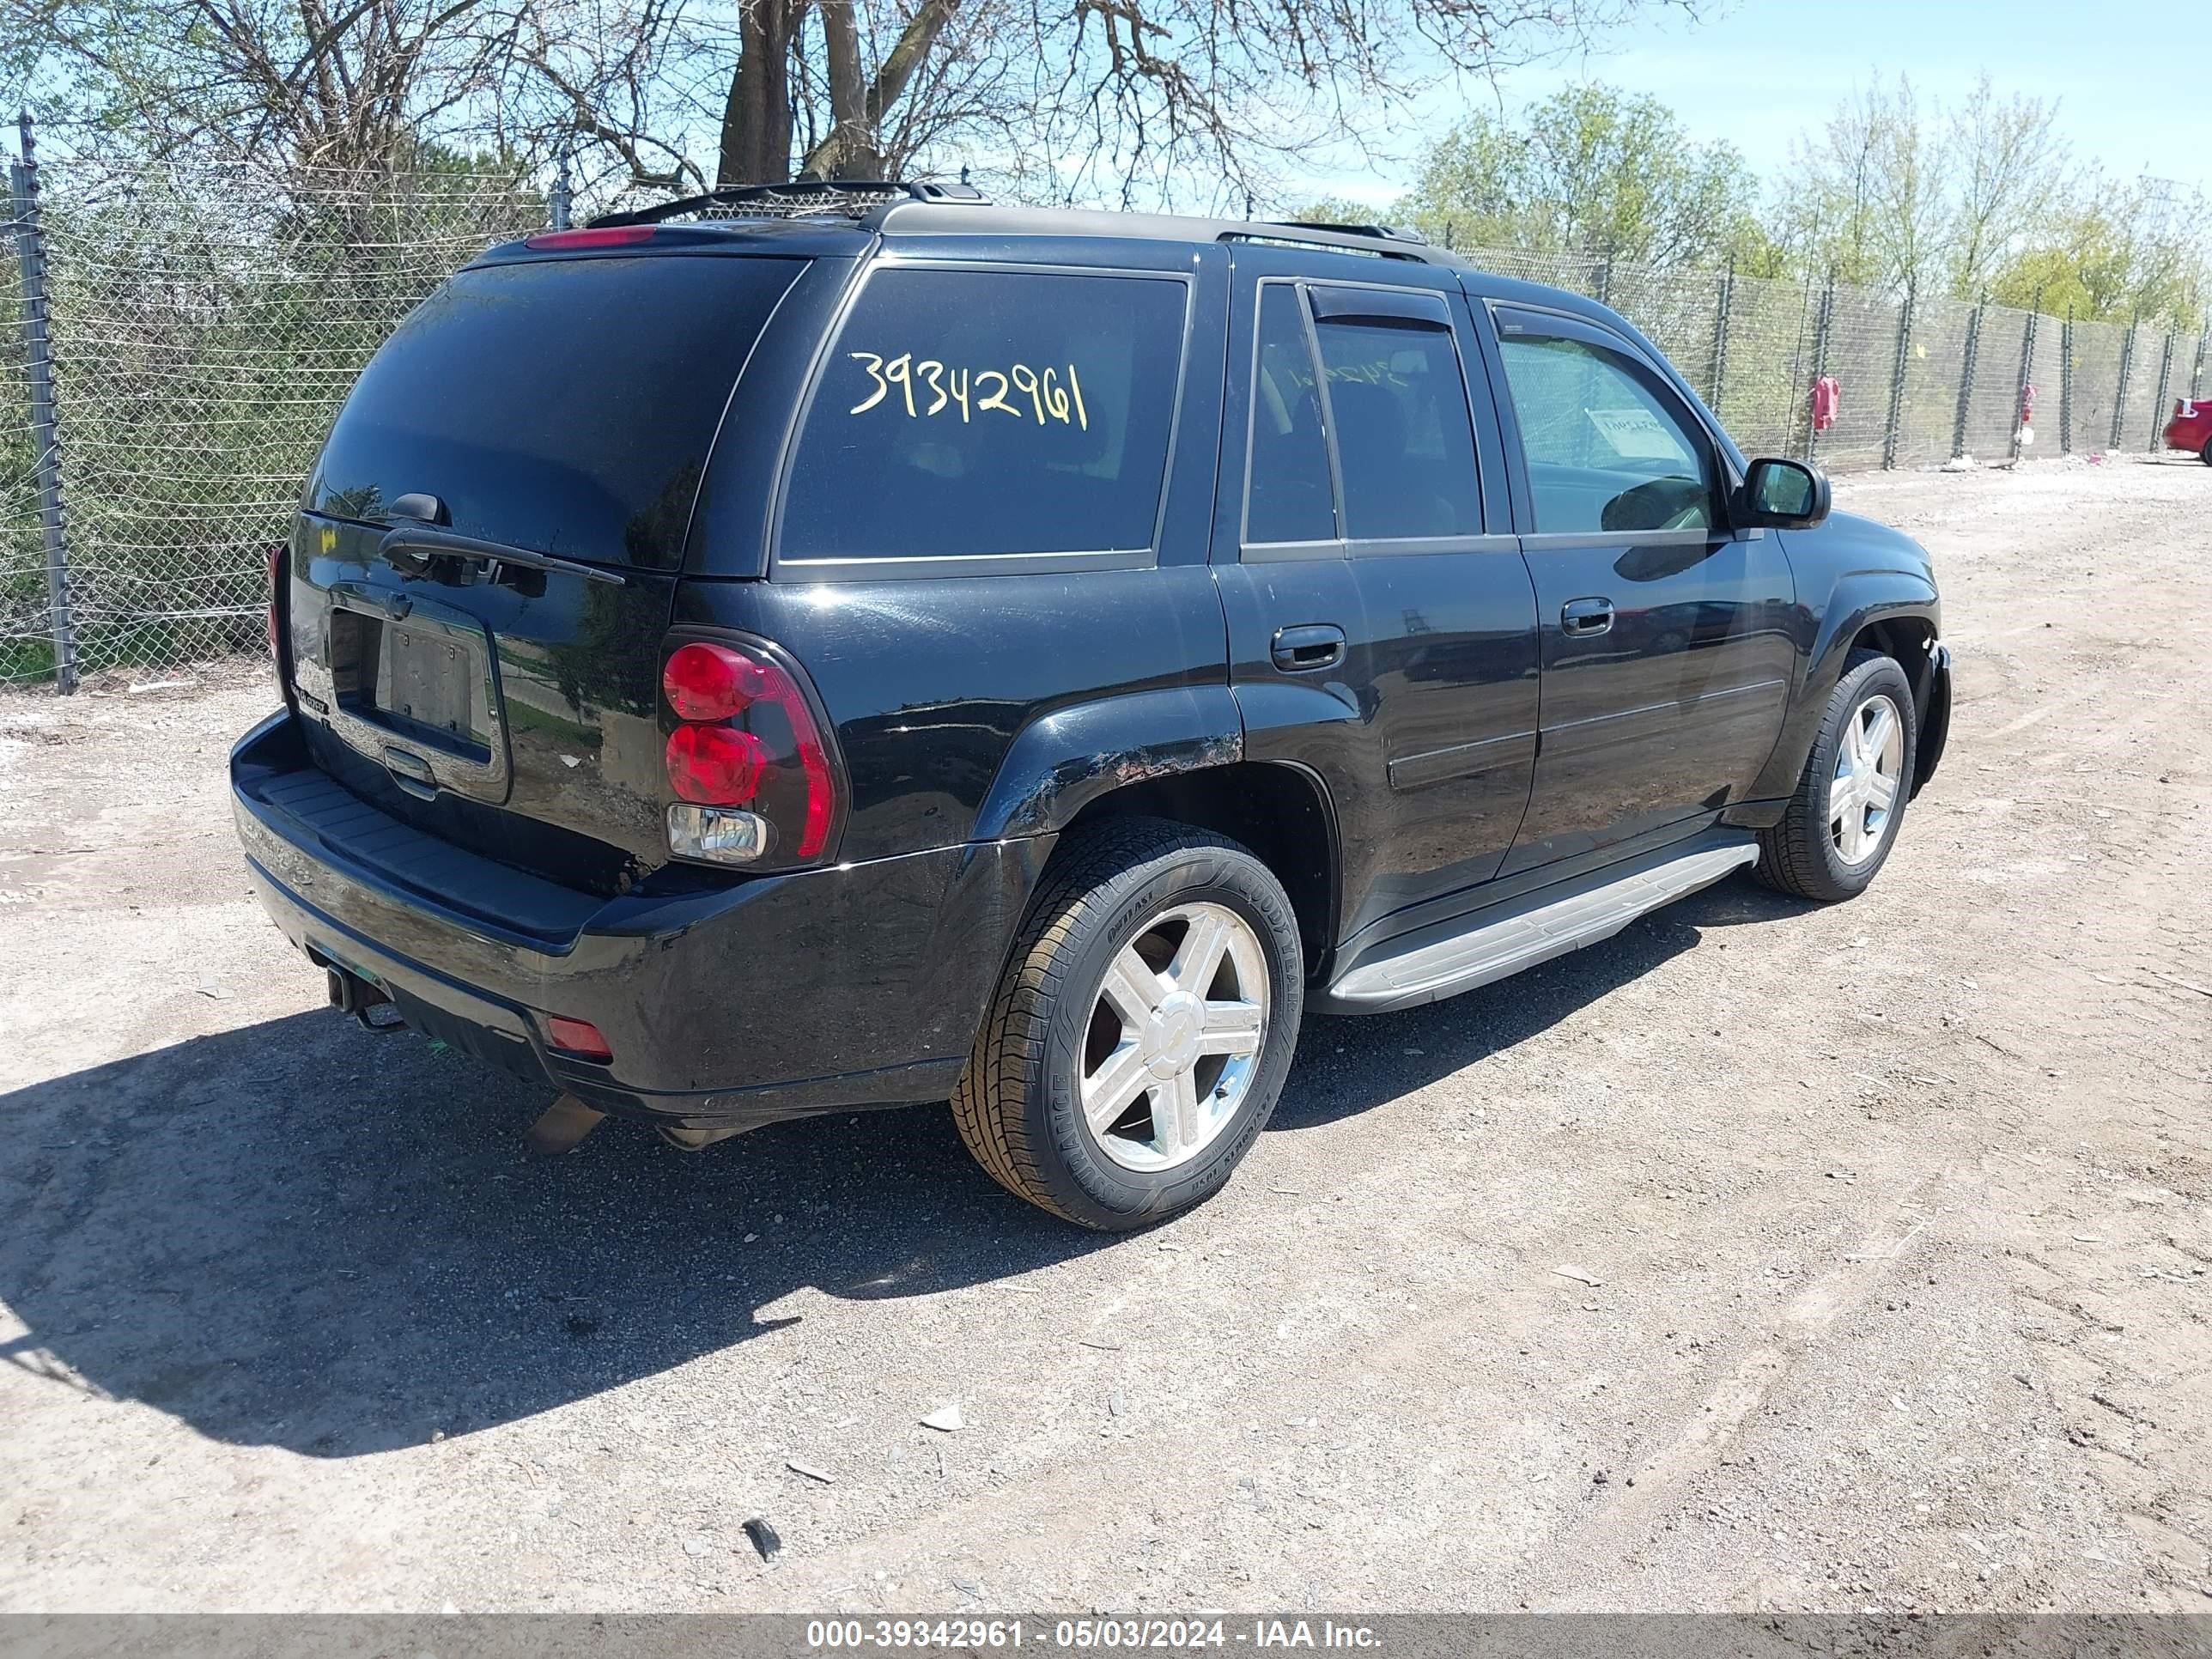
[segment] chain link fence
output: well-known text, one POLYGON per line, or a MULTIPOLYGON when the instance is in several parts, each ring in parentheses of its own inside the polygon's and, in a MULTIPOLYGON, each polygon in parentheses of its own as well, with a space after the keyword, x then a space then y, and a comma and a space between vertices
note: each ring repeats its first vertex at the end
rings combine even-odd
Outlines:
POLYGON ((1840 284, 1753 279, 1728 273, 1651 271, 1583 257, 1474 249, 1465 255, 1482 268, 1603 299, 1634 322, 1680 367, 1747 452, 1808 456, 1832 471, 1938 465, 1964 455, 1985 464, 2030 454, 2153 452, 2176 399, 2206 391, 2207 336, 2153 325, 2073 321, 2022 309, 1939 299, 1913 301, 1840 284), (1838 398, 1830 424, 1814 427, 1812 388, 1823 375, 1837 381, 1838 398), (2020 418, 2032 396, 2033 420, 2020 418))
POLYGON ((447 275, 487 246, 544 228, 548 200, 511 179, 435 173, 397 178, 175 167, 118 173, 76 161, 15 170, 12 249, 0 305, 0 680, 58 679, 114 670, 154 674, 263 648, 266 550, 284 538, 306 474, 345 393, 384 337, 447 275), (42 440, 34 412, 41 385, 51 385, 58 441, 42 440), (58 529, 66 580, 49 581, 50 555, 58 529), (59 525, 41 510, 45 490, 58 484, 59 525))
MULTIPOLYGON (((179 167, 118 173, 74 161, 15 172, 9 223, 16 257, 0 266, 0 681, 58 681, 112 671, 148 677, 262 648, 265 550, 286 536, 297 492, 346 391, 386 334, 447 275, 482 249, 565 218, 565 206, 516 179, 446 172, 392 178, 179 167)), ((1836 471, 2019 455, 2024 387, 2033 386, 2033 455, 2154 448, 2173 398, 2204 391, 2204 338, 1936 299, 1912 302, 1846 286, 1632 266, 1602 258, 1482 249, 1467 256, 1483 268, 1600 298, 1636 322, 1679 366, 1747 452, 1806 456, 1836 471), (1825 376, 1837 384, 1830 420, 1816 423, 1814 386, 1825 376)))

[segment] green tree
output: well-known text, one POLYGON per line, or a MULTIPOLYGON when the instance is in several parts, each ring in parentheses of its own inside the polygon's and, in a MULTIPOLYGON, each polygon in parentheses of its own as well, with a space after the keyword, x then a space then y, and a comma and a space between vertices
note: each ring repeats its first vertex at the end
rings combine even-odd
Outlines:
POLYGON ((1674 114, 1658 100, 1598 83, 1567 88, 1509 118, 1486 112, 1470 116, 1435 144, 1424 158, 1415 188, 1394 210, 1434 240, 1450 237, 1461 246, 1490 246, 1606 256, 1647 264, 1713 264, 1740 253, 1764 262, 1771 245, 1756 221, 1759 182, 1741 154, 1727 143, 1696 144, 1674 114))
POLYGON ((1778 218, 1793 263, 1801 272, 1832 274, 1841 282, 1904 292, 1934 292, 1945 282, 1955 227, 1950 180, 1951 158, 1940 124, 1923 110, 1908 77, 1899 76, 1892 88, 1877 81, 1840 104, 1818 135, 1802 135, 1778 187, 1778 218))
POLYGON ((2072 313, 2081 319, 2127 322, 2137 318, 2175 319, 2184 329, 2203 325, 2212 290, 2212 209, 2200 191, 2182 195, 2156 180, 2123 185, 2094 168, 2084 175, 2066 199, 1995 271, 1988 292, 1999 303, 2025 307, 2039 302, 2046 313, 2072 313))

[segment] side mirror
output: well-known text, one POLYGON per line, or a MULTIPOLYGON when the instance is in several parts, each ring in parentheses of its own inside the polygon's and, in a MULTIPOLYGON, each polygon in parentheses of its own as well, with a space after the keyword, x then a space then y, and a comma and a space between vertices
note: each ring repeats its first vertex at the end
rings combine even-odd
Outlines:
POLYGON ((1785 528, 1808 528, 1817 525, 1826 518, 1832 507, 1832 487, 1826 474, 1810 464, 1771 456, 1751 462, 1740 496, 1743 520, 1751 525, 1785 528))

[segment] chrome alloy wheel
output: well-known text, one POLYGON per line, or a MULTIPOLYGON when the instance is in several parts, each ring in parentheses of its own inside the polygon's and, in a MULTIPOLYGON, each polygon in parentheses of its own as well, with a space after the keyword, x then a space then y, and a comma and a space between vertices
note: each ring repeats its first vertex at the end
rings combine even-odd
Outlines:
POLYGON ((1854 868, 1873 857, 1881 847, 1900 790, 1904 749, 1903 727, 1899 711, 1888 695, 1875 695, 1854 708, 1841 733, 1828 802, 1829 831, 1839 860, 1854 868))
POLYGON ((1115 1164, 1148 1173, 1172 1169, 1205 1152, 1236 1116, 1251 1085, 1265 1042, 1270 1007, 1267 960, 1255 931, 1239 914, 1220 904, 1197 902, 1173 907, 1147 921, 1111 959, 1087 1024, 1080 1062, 1079 1096, 1087 1125, 1100 1150, 1115 1164))

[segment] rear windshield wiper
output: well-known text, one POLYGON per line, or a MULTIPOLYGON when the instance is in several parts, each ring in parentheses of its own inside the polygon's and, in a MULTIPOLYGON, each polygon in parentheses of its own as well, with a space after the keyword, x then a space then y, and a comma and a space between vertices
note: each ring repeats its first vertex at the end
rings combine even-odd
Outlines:
POLYGON ((495 541, 467 536, 427 524, 402 524, 389 530, 378 543, 379 555, 404 569, 404 556, 412 555, 417 567, 430 558, 450 558, 572 574, 590 580, 623 586, 627 580, 619 574, 574 561, 495 541))

